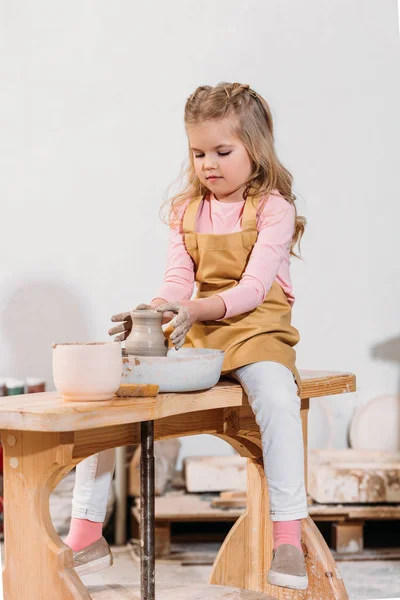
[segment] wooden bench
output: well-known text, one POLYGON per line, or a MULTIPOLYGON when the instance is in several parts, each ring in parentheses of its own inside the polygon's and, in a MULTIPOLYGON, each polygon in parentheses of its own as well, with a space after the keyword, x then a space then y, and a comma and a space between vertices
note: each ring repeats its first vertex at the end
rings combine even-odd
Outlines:
MULTIPOLYGON (((4 593, 6 600, 88 600, 92 597, 73 569, 72 553, 58 537, 51 522, 49 510, 49 495, 61 479, 80 461, 97 452, 109 448, 140 443, 140 427, 154 421, 155 438, 160 439, 205 433, 217 436, 227 441, 243 456, 248 458, 247 509, 235 524, 225 540, 215 561, 210 580, 211 584, 252 591, 264 600, 262 593, 277 599, 304 600, 347 600, 347 594, 333 557, 311 518, 303 520, 302 534, 309 576, 309 587, 306 593, 286 590, 267 584, 266 575, 272 556, 272 525, 269 517, 268 492, 263 467, 260 433, 245 394, 237 383, 222 381, 212 389, 202 392, 174 394, 161 394, 155 398, 118 398, 105 402, 64 402, 57 393, 51 392, 0 398, 0 427, 4 453, 5 540, 4 593)), ((307 451, 307 417, 310 398, 355 391, 355 378, 352 374, 304 372, 301 409, 305 446, 307 451)), ((224 593, 226 598, 241 598, 240 593, 211 587, 200 597, 212 598, 224 593)), ((123 588, 107 591, 107 600, 122 598, 123 588)), ((199 593, 188 588, 183 594, 189 600, 199 597, 199 593)), ((93 598, 103 591, 94 589, 93 598)))

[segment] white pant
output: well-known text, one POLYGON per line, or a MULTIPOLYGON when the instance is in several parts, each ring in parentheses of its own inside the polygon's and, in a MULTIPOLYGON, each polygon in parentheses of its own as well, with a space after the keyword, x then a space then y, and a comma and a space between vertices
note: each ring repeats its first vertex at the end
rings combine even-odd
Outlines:
MULTIPOLYGON (((264 361, 241 367, 231 374, 240 382, 247 395, 261 433, 264 463, 270 498, 270 515, 272 521, 285 521, 306 518, 308 514, 304 478, 304 459, 300 402, 292 372, 286 367, 276 362, 264 361)), ((113 475, 115 456, 115 449, 101 452, 82 461, 77 467, 72 509, 72 516, 98 522, 104 521, 109 491, 113 475)))

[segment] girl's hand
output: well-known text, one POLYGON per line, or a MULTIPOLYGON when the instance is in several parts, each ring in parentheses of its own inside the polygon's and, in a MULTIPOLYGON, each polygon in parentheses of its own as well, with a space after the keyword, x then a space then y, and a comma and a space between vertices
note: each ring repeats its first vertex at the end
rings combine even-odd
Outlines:
POLYGON ((167 313, 172 313, 176 315, 171 321, 171 325, 175 331, 169 336, 177 351, 183 346, 187 334, 190 329, 197 320, 197 313, 196 306, 194 301, 186 301, 179 303, 165 303, 156 308, 156 312, 167 313))
MULTIPOLYGON (((123 312, 125 313, 120 313, 111 317, 111 322, 118 322, 122 324, 112 328, 107 332, 110 336, 114 335, 119 334, 115 339, 116 342, 123 341, 128 337, 131 332, 132 328, 132 321, 130 312, 123 312)), ((154 310, 154 307, 150 305, 141 303, 137 306, 135 310, 154 310)))
MULTIPOLYGON (((157 307, 161 305, 166 304, 164 300, 156 299, 151 305, 145 304, 139 304, 136 308, 136 310, 152 310, 156 311, 157 307)), ((168 323, 173 319, 174 315, 172 312, 163 312, 162 321, 162 325, 164 325, 168 323)))
POLYGON ((134 309, 137 310, 153 310, 154 308, 153 306, 149 305, 150 304, 141 303, 134 309))
POLYGON ((128 337, 131 331, 132 327, 132 321, 130 312, 123 312, 112 316, 110 321, 114 322, 121 323, 120 324, 108 330, 108 334, 111 336, 118 334, 114 341, 118 342, 123 341, 128 337))

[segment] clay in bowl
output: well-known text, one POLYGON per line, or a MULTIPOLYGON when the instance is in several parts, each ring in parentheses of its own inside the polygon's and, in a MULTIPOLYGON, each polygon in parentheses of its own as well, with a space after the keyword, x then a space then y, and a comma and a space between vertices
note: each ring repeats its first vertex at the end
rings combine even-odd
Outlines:
POLYGON ((121 344, 117 341, 107 343, 70 343, 53 345, 53 376, 55 387, 65 401, 100 401, 112 399, 119 387, 121 382, 122 365, 121 344))
POLYGON ((131 312, 132 326, 131 332, 125 341, 125 345, 128 355, 161 357, 166 356, 168 349, 168 341, 165 336, 162 329, 162 314, 158 313, 153 310, 136 310, 131 312))

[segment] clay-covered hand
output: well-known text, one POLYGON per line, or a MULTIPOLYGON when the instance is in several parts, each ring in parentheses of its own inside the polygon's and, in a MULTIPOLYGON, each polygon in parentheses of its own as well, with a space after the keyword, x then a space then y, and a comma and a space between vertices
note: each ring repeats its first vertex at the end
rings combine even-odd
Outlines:
POLYGON ((142 303, 138 305, 135 310, 153 310, 153 307, 151 305, 143 303, 142 303))
MULTIPOLYGON (((136 308, 136 310, 156 310, 159 305, 160 307, 160 302, 158 299, 154 304, 150 305, 146 304, 139 304, 136 308)), ((165 312, 163 311, 162 321, 162 325, 164 325, 168 323, 172 320, 174 316, 172 312, 169 311, 165 312)), ((161 305, 166 303, 165 302, 161 302, 161 305)))
POLYGON ((131 331, 132 327, 132 321, 130 312, 123 312, 112 316, 110 321, 115 322, 120 324, 108 330, 108 334, 111 336, 116 335, 114 341, 118 342, 123 341, 128 337, 131 331))
POLYGON ((187 334, 191 327, 197 320, 193 305, 194 303, 190 301, 183 303, 166 303, 159 306, 156 310, 156 312, 166 313, 170 312, 176 315, 171 321, 171 325, 174 330, 170 337, 171 341, 178 351, 183 345, 187 334))
MULTIPOLYGON (((132 327, 132 321, 130 311, 117 314, 111 317, 111 321, 121 323, 108 331, 109 336, 118 335, 115 339, 116 342, 123 341, 128 337, 131 331, 132 327)), ((152 305, 142 303, 137 306, 135 310, 153 310, 152 305)))

